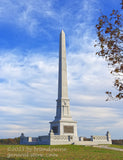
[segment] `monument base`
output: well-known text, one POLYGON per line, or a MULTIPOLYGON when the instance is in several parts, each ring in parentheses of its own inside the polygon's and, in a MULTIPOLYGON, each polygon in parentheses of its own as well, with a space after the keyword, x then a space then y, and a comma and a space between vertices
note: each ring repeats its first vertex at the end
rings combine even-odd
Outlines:
POLYGON ((108 144, 112 144, 111 137, 108 131, 105 136, 91 136, 91 137, 90 141, 85 141, 84 142, 83 137, 79 137, 70 135, 56 135, 52 132, 54 131, 52 129, 49 134, 50 135, 35 137, 25 137, 23 133, 21 134, 20 139, 20 144, 25 145, 63 145, 67 144, 84 145, 91 145, 108 144))
POLYGON ((65 135, 77 137, 77 122, 72 120, 70 120, 70 121, 66 119, 61 119, 63 120, 55 120, 51 122, 50 123, 50 130, 53 130, 54 135, 65 135))

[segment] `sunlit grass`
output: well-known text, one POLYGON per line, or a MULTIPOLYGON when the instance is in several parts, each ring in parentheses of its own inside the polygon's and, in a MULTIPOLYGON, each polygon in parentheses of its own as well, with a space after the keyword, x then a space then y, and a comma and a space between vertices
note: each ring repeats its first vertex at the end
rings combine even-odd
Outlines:
POLYGON ((102 144, 98 146, 105 146, 115 148, 123 149, 123 145, 119 145, 109 144, 104 144, 102 145, 102 144))
MULTIPOLYGON (((30 146, 26 145, 0 145, 0 160, 6 160, 4 159, 13 160, 48 160, 46 159, 53 160, 93 160, 107 160, 107 156, 108 158, 108 160, 122 160, 123 158, 123 152, 119 151, 109 150, 107 149, 97 148, 89 146, 84 146, 66 145, 59 145, 55 146, 43 145, 30 146)), ((114 145, 111 146, 115 147, 114 146, 114 145)))
POLYGON ((123 149, 123 145, 109 145, 109 147, 111 147, 123 149))

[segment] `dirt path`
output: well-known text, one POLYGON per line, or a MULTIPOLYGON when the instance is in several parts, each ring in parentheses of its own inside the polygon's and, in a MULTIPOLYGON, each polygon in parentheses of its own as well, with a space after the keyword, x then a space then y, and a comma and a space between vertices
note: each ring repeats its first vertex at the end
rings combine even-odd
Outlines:
POLYGON ((119 151, 123 151, 123 149, 111 147, 100 145, 102 146, 92 146, 94 147, 101 148, 114 150, 119 151))

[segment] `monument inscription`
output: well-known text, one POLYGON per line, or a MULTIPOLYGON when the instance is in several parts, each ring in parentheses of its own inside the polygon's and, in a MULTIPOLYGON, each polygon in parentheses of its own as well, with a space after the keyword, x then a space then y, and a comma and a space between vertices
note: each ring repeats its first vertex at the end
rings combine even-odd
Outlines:
POLYGON ((64 126, 64 133, 74 133, 74 127, 72 126, 64 126))

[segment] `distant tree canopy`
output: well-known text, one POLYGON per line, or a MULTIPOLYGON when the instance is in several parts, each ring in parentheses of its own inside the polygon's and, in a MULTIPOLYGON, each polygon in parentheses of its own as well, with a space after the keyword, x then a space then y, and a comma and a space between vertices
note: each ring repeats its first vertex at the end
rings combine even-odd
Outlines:
POLYGON ((5 139, 0 139, 0 144, 6 144, 15 145, 20 144, 20 137, 19 137, 12 139, 13 138, 5 139))
POLYGON ((112 140, 112 144, 121 145, 123 145, 123 139, 118 139, 120 140, 112 140))
POLYGON ((109 16, 103 15, 101 15, 98 19, 98 24, 96 25, 98 40, 95 45, 95 46, 99 48, 99 50, 96 54, 105 58, 105 59, 108 63, 108 64, 111 68, 111 75, 112 73, 115 77, 114 85, 117 90, 117 92, 115 96, 112 96, 112 94, 109 90, 105 93, 108 94, 108 99, 106 100, 113 99, 117 99, 119 100, 123 98, 123 18, 121 14, 120 14, 118 10, 113 10, 111 14, 109 16))

